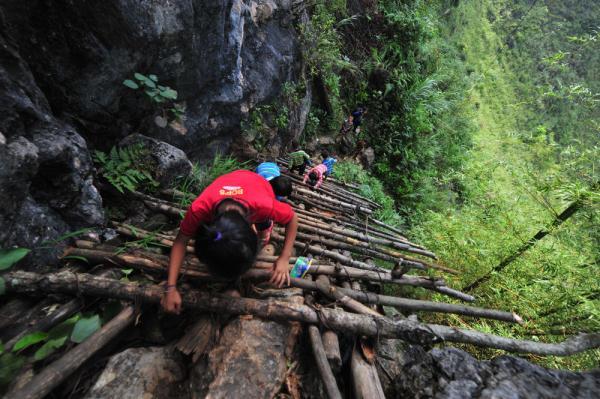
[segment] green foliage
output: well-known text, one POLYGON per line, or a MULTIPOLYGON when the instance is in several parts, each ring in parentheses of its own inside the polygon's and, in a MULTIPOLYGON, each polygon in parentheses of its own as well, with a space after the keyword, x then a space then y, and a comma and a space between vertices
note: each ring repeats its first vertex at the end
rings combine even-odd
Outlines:
POLYGON ((72 332, 70 337, 71 341, 77 343, 81 343, 95 332, 101 327, 101 323, 99 315, 96 314, 90 317, 83 317, 78 320, 75 325, 72 332))
POLYGON ((13 352, 19 351, 37 343, 44 341, 48 338, 48 334, 44 332, 33 332, 33 333, 26 335, 16 342, 13 348, 13 352))
MULTIPOLYGON (((16 263, 26 256, 31 250, 24 248, 14 248, 12 249, 0 249, 0 271, 5 270, 9 268, 16 263)), ((0 276, 0 296, 5 293, 5 282, 4 278, 0 276)))
POLYGON ((30 251, 30 249, 22 248, 14 248, 12 249, 0 249, 0 271, 8 269, 10 267, 26 256, 30 251))
MULTIPOLYGON (((598 159, 596 112, 591 106, 597 80, 585 78, 587 68, 597 70, 597 64, 587 64, 594 57, 588 53, 581 58, 574 46, 565 46, 564 24, 576 25, 585 17, 572 11, 581 5, 562 6, 560 2, 541 2, 528 13, 515 13, 529 9, 531 2, 485 2, 463 2, 446 15, 442 31, 449 44, 454 44, 473 80, 468 100, 475 112, 473 116, 478 128, 473 134, 474 148, 470 151, 461 168, 456 168, 445 175, 445 180, 461 187, 455 206, 422 212, 413 220, 412 233, 449 265, 462 271, 453 282, 454 286, 464 287, 493 268, 541 229, 551 224, 555 217, 573 201, 582 200, 585 207, 474 292, 481 306, 514 310, 526 319, 523 326, 510 326, 488 321, 468 321, 454 316, 449 323, 516 338, 558 341, 579 331, 597 331, 600 327, 600 287, 596 275, 599 258, 598 214, 598 159), (570 16, 568 22, 558 17, 563 13, 570 16), (548 7, 559 7, 550 13, 548 7)), ((529 358, 549 367, 580 369, 593 367, 597 363, 598 351, 567 358, 529 358)), ((500 352, 468 348, 481 357, 493 356, 500 352)))
POLYGON ((152 169, 151 161, 149 161, 149 151, 141 144, 128 147, 113 147, 108 154, 98 150, 94 152, 93 158, 99 168, 98 173, 105 177, 119 192, 124 193, 125 190, 136 191, 141 186, 149 188, 156 188, 159 184, 155 181, 150 172, 152 169))
POLYGON ((374 215, 377 219, 394 226, 399 226, 403 224, 403 220, 398 214, 395 208, 394 200, 389 195, 385 193, 383 185, 378 179, 372 176, 357 163, 349 161, 341 161, 336 163, 335 172, 335 178, 343 182, 350 182, 360 185, 359 194, 381 205, 383 207, 377 210, 374 215))
POLYGON ((181 208, 187 208, 196 197, 213 181, 218 177, 224 174, 241 169, 249 169, 250 162, 241 162, 229 155, 224 155, 217 153, 210 164, 202 166, 197 163, 193 164, 192 171, 189 175, 180 181, 176 187, 179 191, 183 193, 183 197, 179 198, 181 208))
POLYGON ((139 90, 143 91, 145 96, 154 104, 160 106, 163 111, 166 110, 171 113, 175 120, 179 120, 183 114, 184 110, 182 106, 174 103, 178 97, 177 91, 169 87, 158 84, 158 76, 151 74, 147 76, 136 72, 134 75, 133 79, 127 79, 123 81, 123 85, 133 90, 139 90), (166 108, 162 106, 166 104, 166 108))

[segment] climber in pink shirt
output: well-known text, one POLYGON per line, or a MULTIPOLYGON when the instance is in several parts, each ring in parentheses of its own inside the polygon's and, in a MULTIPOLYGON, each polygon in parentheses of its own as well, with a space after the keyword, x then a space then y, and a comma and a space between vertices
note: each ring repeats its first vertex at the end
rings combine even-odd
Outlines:
POLYGON ((308 180, 308 185, 314 188, 317 189, 322 185, 324 177, 326 177, 328 169, 326 165, 320 164, 310 169, 304 176, 303 183, 306 184, 308 180))

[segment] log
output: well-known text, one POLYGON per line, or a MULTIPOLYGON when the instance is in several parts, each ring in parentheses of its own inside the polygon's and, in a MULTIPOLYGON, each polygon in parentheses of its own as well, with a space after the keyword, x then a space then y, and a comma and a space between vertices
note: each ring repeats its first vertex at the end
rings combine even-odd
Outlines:
POLYGON ((352 382, 356 399, 385 399, 385 397, 375 365, 370 364, 365 360, 355 344, 353 350, 351 358, 351 366, 352 382))
POLYGON ((319 331, 318 327, 313 325, 308 328, 312 351, 320 374, 328 396, 331 399, 342 399, 342 396, 337 385, 337 383, 327 359, 319 331))
POLYGON ((338 373, 341 371, 342 361, 339 342, 338 336, 336 332, 328 329, 323 331, 321 336, 326 357, 333 372, 338 373))
MULTIPOLYGON (((216 296, 201 292, 191 291, 182 291, 183 306, 204 311, 231 314, 250 314, 267 319, 277 320, 300 321, 315 325, 322 324, 335 331, 367 336, 389 338, 399 338, 415 344, 428 345, 442 341, 465 343, 516 352, 544 355, 567 356, 600 347, 600 333, 582 334, 572 337, 561 343, 544 343, 512 339, 470 330, 454 328, 433 324, 425 324, 409 320, 390 320, 386 318, 360 315, 332 309, 322 308, 317 311, 305 305, 292 304, 274 301, 216 296)), ((128 300, 136 300, 156 304, 160 302, 163 294, 162 287, 149 285, 143 286, 94 276, 87 274, 78 274, 66 271, 44 275, 20 271, 14 271, 5 274, 7 292, 31 293, 35 292, 79 294, 101 297, 128 300)))
POLYGON ((7 397, 26 399, 33 399, 42 398, 49 394, 52 390, 59 385, 83 364, 87 360, 108 343, 133 322, 135 318, 134 307, 128 306, 107 324, 97 331, 91 336, 68 352, 62 357, 48 366, 39 373, 35 375, 31 381, 24 387, 13 392, 8 392, 7 397))
MULTIPOLYGON (((87 248, 93 248, 97 244, 87 241, 79 240, 75 243, 86 248, 68 248, 63 256, 80 256, 97 263, 108 263, 131 267, 152 272, 165 273, 168 265, 168 257, 164 255, 148 254, 136 250, 132 253, 116 255, 109 251, 101 251, 87 248)), ((434 280, 419 276, 404 275, 400 278, 393 278, 389 272, 368 271, 350 267, 313 264, 306 273, 311 274, 321 274, 331 276, 360 279, 369 281, 384 282, 400 285, 406 285, 420 287, 437 291, 445 288, 443 280, 439 279, 434 280)), ((182 265, 181 274, 187 276, 205 281, 220 282, 225 281, 210 274, 205 266, 192 256, 188 256, 182 265)), ((268 271, 272 268, 272 263, 278 258, 275 256, 261 256, 255 264, 255 269, 269 269, 267 270, 256 270, 252 269, 241 277, 248 279, 265 279, 268 271)), ((447 295, 461 299, 465 299, 464 294, 448 289, 447 295)), ((473 301, 474 297, 466 296, 466 301, 473 301)), ((293 264, 297 258, 290 258, 290 263, 293 264)), ((112 248, 105 246, 105 250, 112 248)))

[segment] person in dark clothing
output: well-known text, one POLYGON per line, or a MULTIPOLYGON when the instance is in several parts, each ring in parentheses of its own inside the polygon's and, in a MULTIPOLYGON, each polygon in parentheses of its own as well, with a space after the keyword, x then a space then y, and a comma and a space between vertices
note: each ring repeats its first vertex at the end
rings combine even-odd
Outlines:
POLYGON ((352 113, 354 130, 357 133, 362 121, 363 116, 367 113, 367 108, 365 107, 358 107, 352 113))

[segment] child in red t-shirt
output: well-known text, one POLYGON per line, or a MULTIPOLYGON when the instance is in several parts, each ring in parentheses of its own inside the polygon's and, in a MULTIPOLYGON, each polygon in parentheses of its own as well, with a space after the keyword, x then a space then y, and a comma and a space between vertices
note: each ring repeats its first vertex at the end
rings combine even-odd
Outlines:
POLYGON ((290 205, 276 200, 272 187, 265 179, 256 173, 244 170, 239 170, 219 177, 205 189, 189 208, 182 222, 171 251, 166 291, 161 303, 166 311, 179 313, 181 306, 181 298, 176 288, 176 284, 180 268, 185 256, 187 244, 191 238, 195 238, 195 251, 199 259, 207 265, 211 273, 227 278, 232 279, 242 274, 252 266, 258 250, 258 240, 256 226, 271 224, 264 222, 272 221, 286 226, 284 244, 281 254, 273 266, 272 282, 280 287, 285 283, 289 284, 289 261, 297 232, 298 220, 290 205))

